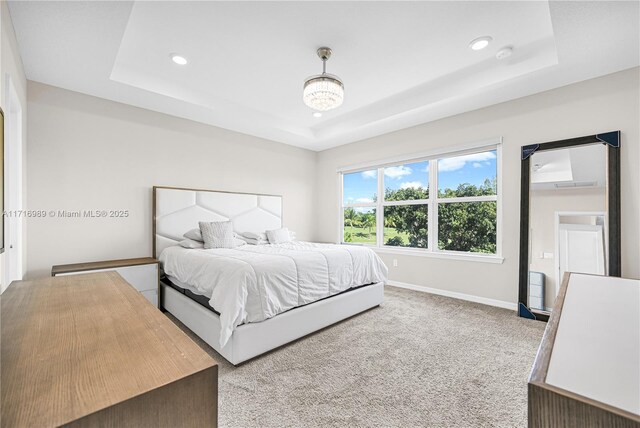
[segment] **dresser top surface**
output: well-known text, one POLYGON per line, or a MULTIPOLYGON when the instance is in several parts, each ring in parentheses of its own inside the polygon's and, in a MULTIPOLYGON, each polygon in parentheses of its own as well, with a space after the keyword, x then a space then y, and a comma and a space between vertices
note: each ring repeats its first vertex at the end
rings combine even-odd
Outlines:
POLYGON ((40 426, 61 425, 214 366, 216 362, 114 271, 84 275, 51 277, 32 281, 16 281, 1 295, 1 409, 3 425, 40 426))
POLYGON ((640 416, 640 281, 636 280, 580 274, 571 274, 566 291, 546 377, 546 383, 578 394, 640 416))
POLYGON ((51 271, 52 275, 67 273, 81 272, 85 271, 117 268, 160 263, 157 259, 150 257, 143 257, 141 258, 136 258, 113 260, 80 263, 60 265, 53 266, 51 271))

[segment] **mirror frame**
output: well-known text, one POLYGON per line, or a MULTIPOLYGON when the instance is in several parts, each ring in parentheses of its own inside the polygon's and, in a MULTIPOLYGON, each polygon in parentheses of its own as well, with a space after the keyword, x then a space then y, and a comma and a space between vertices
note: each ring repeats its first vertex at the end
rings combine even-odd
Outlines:
POLYGON ((536 320, 548 321, 549 312, 530 309, 528 305, 529 237, 530 193, 530 157, 534 152, 598 143, 607 145, 606 156, 607 182, 606 187, 606 209, 608 220, 608 276, 621 277, 621 208, 620 173, 620 131, 614 131, 605 133, 538 144, 523 146, 521 152, 521 185, 519 283, 518 316, 536 320))

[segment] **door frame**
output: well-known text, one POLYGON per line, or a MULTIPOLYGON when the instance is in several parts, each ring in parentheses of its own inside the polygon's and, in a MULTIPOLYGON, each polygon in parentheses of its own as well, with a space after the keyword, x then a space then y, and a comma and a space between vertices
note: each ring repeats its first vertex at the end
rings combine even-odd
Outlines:
MULTIPOLYGON (((559 275, 560 263, 559 240, 560 218, 566 216, 601 216, 605 218, 604 231, 604 245, 605 261, 607 256, 607 237, 606 212, 588 211, 556 211, 554 224, 555 234, 555 247, 554 262, 555 268, 554 268, 556 279, 555 295, 557 296, 562 279, 559 275)), ((605 273, 608 267, 605 262, 605 273)))
MULTIPOLYGON (((4 206, 6 211, 20 212, 23 208, 23 118, 24 110, 10 74, 6 74, 4 85, 5 127, 4 150, 4 163, 5 179, 4 206)), ((4 291, 12 281, 23 279, 23 230, 24 220, 20 214, 12 217, 4 216, 5 243, 4 262, 4 268, 2 274, 2 288, 0 292, 4 291)))

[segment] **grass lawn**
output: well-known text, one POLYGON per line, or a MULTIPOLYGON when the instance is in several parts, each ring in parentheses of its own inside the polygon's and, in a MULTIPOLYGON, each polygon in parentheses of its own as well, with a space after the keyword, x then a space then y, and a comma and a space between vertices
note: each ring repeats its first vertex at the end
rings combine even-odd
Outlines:
MULTIPOLYGON (((375 228, 371 228, 371 234, 367 228, 354 227, 346 225, 344 226, 345 238, 350 232, 351 236, 351 242, 355 243, 359 243, 376 244, 376 237, 375 228)), ((384 233, 384 242, 394 237, 398 236, 402 237, 403 241, 408 244, 408 233, 399 233, 396 229, 392 228, 385 228, 384 233)))

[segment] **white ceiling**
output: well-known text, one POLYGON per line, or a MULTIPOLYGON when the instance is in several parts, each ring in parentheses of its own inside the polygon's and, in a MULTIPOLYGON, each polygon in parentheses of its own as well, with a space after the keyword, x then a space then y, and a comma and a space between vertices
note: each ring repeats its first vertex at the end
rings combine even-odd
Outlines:
POLYGON ((597 143, 561 149, 535 152, 530 158, 531 172, 531 190, 553 190, 557 189, 562 190, 578 187, 606 187, 606 148, 604 144, 597 143))
POLYGON ((9 6, 28 79, 309 149, 320 150, 640 65, 639 2, 552 2, 540 1, 484 2, 306 2, 191 2, 9 1, 9 6), (345 82, 345 102, 341 107, 314 119, 302 100, 303 79, 322 70, 314 50, 324 44, 335 51, 326 68, 345 82), (472 39, 486 34, 495 39, 486 50, 475 52, 467 47, 472 39), (495 60, 496 51, 507 45, 514 46, 514 54, 506 60, 495 60), (187 66, 176 66, 168 56, 175 51, 190 60, 187 66))

